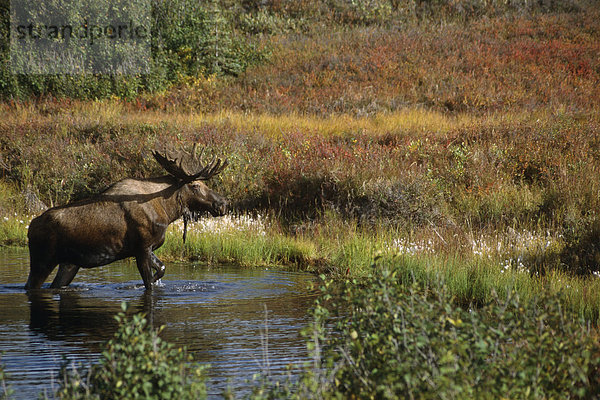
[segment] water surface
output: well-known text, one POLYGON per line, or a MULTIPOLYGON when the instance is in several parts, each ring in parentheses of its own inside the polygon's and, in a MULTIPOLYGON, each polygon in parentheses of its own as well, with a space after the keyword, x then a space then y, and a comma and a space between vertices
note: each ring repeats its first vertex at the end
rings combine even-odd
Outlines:
POLYGON ((113 335, 117 327, 114 317, 120 310, 122 301, 129 302, 131 312, 144 312, 154 327, 166 326, 160 337, 174 344, 187 347, 197 362, 210 365, 208 384, 210 397, 219 397, 228 386, 238 394, 247 393, 253 374, 267 370, 274 375, 285 374, 289 364, 299 364, 308 359, 305 343, 299 333, 310 321, 307 314, 315 295, 306 289, 313 278, 310 274, 264 269, 244 269, 236 267, 210 267, 187 263, 167 263, 167 270, 160 285, 150 292, 145 290, 134 262, 119 262, 103 267, 80 271, 69 288, 58 290, 44 289, 27 294, 22 288, 27 278, 29 267, 28 253, 24 250, 0 250, 0 354, 16 398, 21 399, 37 398, 40 392, 52 393, 57 387, 58 371, 64 359, 86 365, 98 359, 101 345, 113 335))

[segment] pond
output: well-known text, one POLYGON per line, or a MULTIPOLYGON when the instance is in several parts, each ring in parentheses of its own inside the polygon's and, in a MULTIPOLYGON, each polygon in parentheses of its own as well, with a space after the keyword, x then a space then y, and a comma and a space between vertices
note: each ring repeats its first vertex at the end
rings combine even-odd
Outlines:
MULTIPOLYGON (((267 369, 275 376, 287 374, 287 366, 309 360, 305 343, 299 332, 309 323, 309 311, 316 295, 307 288, 314 278, 310 274, 267 269, 246 269, 230 266, 212 267, 188 263, 167 263, 167 271, 160 284, 150 292, 145 290, 134 262, 119 262, 103 267, 80 271, 69 288, 58 290, 46 289, 27 294, 22 288, 28 276, 29 258, 26 250, 3 250, 0 254, 0 344, 1 362, 9 376, 8 383, 14 390, 17 399, 37 398, 40 393, 52 394, 57 388, 58 372, 64 358, 86 366, 98 359, 101 345, 111 338, 118 326, 114 318, 124 301, 128 302, 132 311, 145 313, 154 327, 165 326, 161 337, 171 343, 187 347, 197 362, 210 365, 207 384, 210 397, 217 398, 229 387, 238 395, 248 394, 253 375, 267 369)), ((44 287, 53 279, 51 275, 44 287)))

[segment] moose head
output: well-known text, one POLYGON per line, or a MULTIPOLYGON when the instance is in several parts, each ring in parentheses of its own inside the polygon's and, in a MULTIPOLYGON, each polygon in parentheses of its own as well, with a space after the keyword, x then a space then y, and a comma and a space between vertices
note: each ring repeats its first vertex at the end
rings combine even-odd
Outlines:
POLYGON ((223 161, 215 157, 207 164, 202 164, 202 157, 204 149, 197 155, 197 145, 194 144, 191 154, 183 150, 175 151, 166 147, 161 151, 155 149, 152 154, 156 160, 168 173, 179 181, 182 188, 186 187, 189 192, 187 198, 189 199, 187 205, 189 213, 200 213, 208 211, 213 216, 220 216, 225 214, 227 207, 227 201, 221 196, 208 188, 204 182, 223 171, 228 166, 228 160, 223 161))

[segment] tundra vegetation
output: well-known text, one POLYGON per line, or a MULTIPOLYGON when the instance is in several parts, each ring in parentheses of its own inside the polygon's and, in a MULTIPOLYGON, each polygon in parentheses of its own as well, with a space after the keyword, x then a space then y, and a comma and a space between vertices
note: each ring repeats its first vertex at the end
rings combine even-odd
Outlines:
POLYGON ((229 159, 228 173, 215 178, 211 187, 232 202, 233 214, 217 219, 203 219, 190 227, 185 244, 175 223, 157 254, 163 260, 185 258, 209 262, 292 267, 324 274, 326 289, 307 340, 315 351, 315 362, 296 383, 263 383, 256 396, 395 397, 553 398, 559 396, 591 398, 598 394, 599 352, 596 327, 600 313, 600 12, 594 1, 382 1, 271 1, 221 0, 190 8, 184 25, 175 24, 171 12, 187 9, 185 0, 175 0, 171 9, 154 8, 162 40, 155 78, 122 79, 117 76, 11 76, 5 60, 0 71, 0 176, 0 240, 6 245, 26 245, 27 225, 42 203, 52 206, 86 197, 127 176, 140 178, 161 174, 149 152, 157 142, 197 143, 229 159), (335 335, 323 328, 323 317, 341 312, 343 325, 335 335), (335 292, 340 296, 333 304, 324 300, 335 292))

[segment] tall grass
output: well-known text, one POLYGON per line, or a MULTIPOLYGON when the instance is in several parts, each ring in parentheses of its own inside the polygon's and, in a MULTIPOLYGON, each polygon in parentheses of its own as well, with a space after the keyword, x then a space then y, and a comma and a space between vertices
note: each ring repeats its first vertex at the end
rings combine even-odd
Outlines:
POLYGON ((0 224, 0 246, 27 246, 27 234, 28 224, 30 220, 26 217, 15 215, 1 217, 0 224))
MULTIPOLYGON (((326 220, 293 236, 282 234, 279 227, 267 226, 260 231, 250 229, 220 230, 209 232, 191 228, 187 242, 183 245, 180 227, 171 228, 164 246, 159 251, 160 257, 194 259, 211 263, 226 262, 246 266, 288 266, 325 273, 338 279, 352 279, 358 282, 382 262, 397 265, 398 282, 408 286, 416 282, 423 286, 441 281, 449 294, 462 304, 475 306, 486 303, 498 296, 502 297, 516 291, 523 301, 529 301, 549 293, 560 297, 567 308, 588 320, 597 321, 600 317, 600 279, 595 275, 584 278, 554 269, 540 275, 538 266, 527 261, 541 257, 561 245, 552 238, 520 234, 509 240, 504 237, 482 238, 467 244, 454 243, 445 248, 438 236, 382 229, 360 228, 329 215, 326 220), (493 249, 483 240, 496 241, 493 249)), ((216 222, 212 227, 227 224, 216 222)))
POLYGON ((273 231, 265 232, 260 232, 245 230, 234 230, 226 232, 197 231, 191 228, 184 244, 181 230, 175 227, 168 230, 166 244, 158 250, 158 255, 171 259, 197 260, 211 264, 222 263, 231 263, 246 267, 279 266, 307 268, 316 257, 314 244, 308 241, 294 239, 277 233, 273 231))
POLYGON ((427 286, 434 282, 441 282, 449 294, 462 304, 467 305, 471 304, 475 306, 486 303, 497 296, 505 297, 512 292, 518 293, 519 297, 526 302, 550 293, 561 298, 567 308, 587 320, 598 321, 600 317, 600 279, 586 279, 559 272, 554 272, 542 277, 530 274, 526 271, 521 271, 512 269, 503 270, 500 260, 478 259, 465 259, 464 257, 431 255, 426 257, 404 256, 394 259, 398 266, 399 278, 402 283, 408 285, 414 282, 427 286))
POLYGON ((482 123, 484 118, 467 114, 449 115, 438 111, 415 107, 391 112, 379 112, 364 116, 356 116, 349 114, 334 114, 325 116, 309 115, 301 115, 292 112, 281 115, 266 113, 254 113, 250 114, 231 111, 223 111, 216 113, 200 113, 189 116, 189 123, 199 127, 207 125, 212 125, 234 129, 239 131, 254 130, 270 137, 278 138, 284 136, 287 132, 300 131, 319 136, 346 136, 350 134, 368 132, 376 137, 393 132, 405 132, 414 134, 420 132, 435 132, 443 136, 453 130, 482 123))

